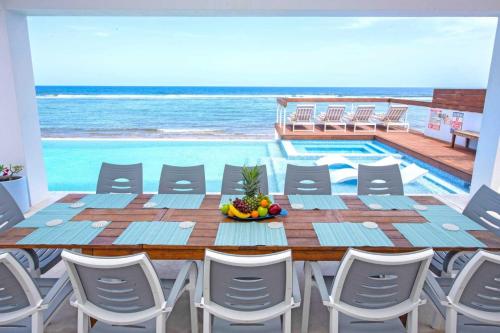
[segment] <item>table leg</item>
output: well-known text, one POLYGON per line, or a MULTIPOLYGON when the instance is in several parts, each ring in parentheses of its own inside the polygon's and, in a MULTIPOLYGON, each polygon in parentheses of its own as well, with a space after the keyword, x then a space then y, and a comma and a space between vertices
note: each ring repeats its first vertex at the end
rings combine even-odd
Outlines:
POLYGON ((465 141, 466 139, 465 146, 467 148, 469 148, 470 140, 470 138, 466 138, 465 141))
POLYGON ((454 148, 455 144, 456 136, 455 134, 452 134, 451 144, 451 148, 454 148))

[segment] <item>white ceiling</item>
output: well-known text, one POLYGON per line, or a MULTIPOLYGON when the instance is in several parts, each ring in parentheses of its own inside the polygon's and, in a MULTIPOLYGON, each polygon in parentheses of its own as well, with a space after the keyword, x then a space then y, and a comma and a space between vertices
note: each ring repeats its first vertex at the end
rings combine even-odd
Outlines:
POLYGON ((500 16, 500 0, 0 0, 0 5, 5 9, 28 15, 107 15, 140 16, 146 15, 157 16, 500 16))

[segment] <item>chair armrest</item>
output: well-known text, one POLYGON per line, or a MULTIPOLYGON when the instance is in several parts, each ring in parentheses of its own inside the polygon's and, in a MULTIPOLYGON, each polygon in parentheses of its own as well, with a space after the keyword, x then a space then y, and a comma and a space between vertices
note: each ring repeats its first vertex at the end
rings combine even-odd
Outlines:
POLYGON ((330 295, 327 289, 321 269, 318 263, 316 262, 306 262, 306 265, 309 265, 311 269, 312 277, 313 278, 320 293, 320 294, 323 304, 327 305, 327 306, 331 304, 330 297, 330 295))
POLYGON ((294 268, 292 274, 292 293, 293 301, 292 308, 299 307, 301 303, 301 298, 300 287, 298 279, 298 275, 296 270, 294 266, 294 268))
POLYGON ((203 274, 204 269, 203 262, 199 261, 197 261, 198 271, 195 293, 195 305, 198 307, 202 307, 203 287, 203 282, 204 272, 203 274))
POLYGON ((177 300, 181 295, 184 291, 187 284, 191 282, 195 283, 197 278, 198 272, 198 268, 195 261, 189 261, 184 263, 175 281, 171 291, 166 302, 166 311, 171 311, 173 308, 177 300), (195 281, 191 281, 192 278, 195 281))

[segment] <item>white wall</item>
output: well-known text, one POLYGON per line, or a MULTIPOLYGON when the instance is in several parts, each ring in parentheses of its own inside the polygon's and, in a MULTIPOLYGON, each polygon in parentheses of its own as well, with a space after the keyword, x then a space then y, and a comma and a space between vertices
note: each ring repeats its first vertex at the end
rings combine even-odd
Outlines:
POLYGON ((481 129, 481 134, 477 150, 471 187, 471 193, 474 193, 481 185, 485 184, 500 192, 500 23, 497 29, 487 91, 481 129))
POLYGON ((32 205, 40 201, 47 195, 47 183, 42 155, 39 121, 36 104, 33 74, 26 16, 8 12, 0 8, 0 163, 15 163, 25 165, 25 173, 28 180, 32 205))
MULTIPOLYGON (((463 123, 462 128, 464 130, 469 130, 479 132, 481 127, 482 114, 473 112, 462 112, 464 113, 463 123)), ((441 123, 440 130, 429 129, 428 127, 424 130, 425 135, 442 140, 451 142, 451 138, 452 136, 450 132, 451 128, 450 123, 446 124, 442 119, 441 123)), ((452 110, 442 109, 443 114, 445 114, 451 119, 453 112, 461 112, 463 111, 456 111, 452 110)), ((455 144, 465 146, 465 138, 457 136, 455 144)), ((471 140, 469 147, 476 150, 477 144, 477 140, 471 140)), ((429 111, 430 114, 430 108, 429 111)))

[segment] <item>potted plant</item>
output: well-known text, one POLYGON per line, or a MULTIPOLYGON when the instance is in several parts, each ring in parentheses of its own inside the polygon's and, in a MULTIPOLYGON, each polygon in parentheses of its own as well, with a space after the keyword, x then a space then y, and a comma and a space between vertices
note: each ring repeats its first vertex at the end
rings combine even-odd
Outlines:
POLYGON ((28 189, 27 184, 26 177, 21 176, 21 172, 23 171, 24 167, 21 165, 6 165, 0 164, 0 184, 9 192, 16 202, 21 210, 24 212, 28 211, 30 207, 30 202, 28 189))

